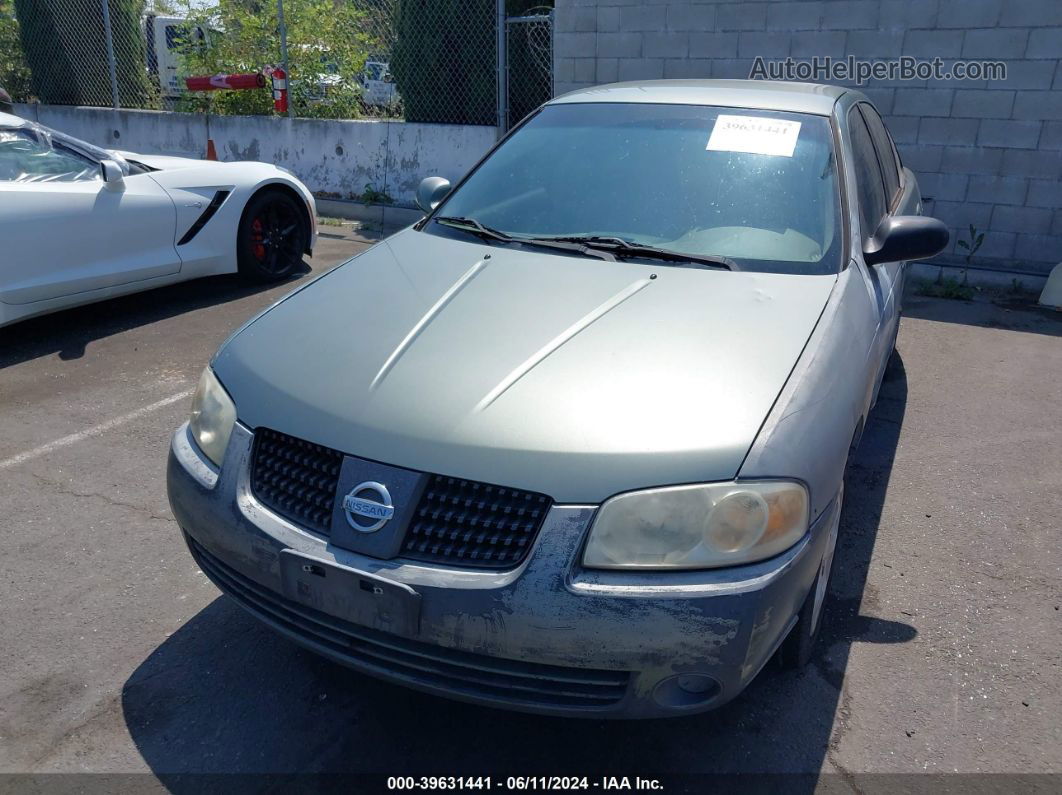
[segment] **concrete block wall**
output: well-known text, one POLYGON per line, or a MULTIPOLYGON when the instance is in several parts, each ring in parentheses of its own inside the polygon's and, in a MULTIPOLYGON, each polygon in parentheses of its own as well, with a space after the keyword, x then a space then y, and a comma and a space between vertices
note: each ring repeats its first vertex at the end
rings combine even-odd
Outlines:
POLYGON ((1062 0, 785 0, 734 2, 707 0, 556 0, 555 71, 557 93, 597 84, 627 80, 669 78, 748 78, 756 55, 769 59, 826 57, 882 60, 906 55, 928 60, 939 56, 948 66, 956 60, 1003 60, 1009 69, 1006 81, 871 81, 861 87, 884 115, 905 164, 917 173, 924 195, 933 199, 926 209, 952 227, 952 242, 945 258, 959 259, 965 254, 956 241, 968 238, 971 223, 986 234, 976 261, 990 267, 1045 272, 1062 257, 1062 0))
POLYGON ((197 114, 42 105, 19 105, 18 114, 105 148, 152 154, 167 154, 201 158, 205 155, 208 138, 213 139, 220 160, 257 160, 274 163, 293 171, 311 190, 349 199, 363 193, 367 185, 389 194, 399 206, 414 207, 415 189, 424 176, 439 175, 456 182, 496 142, 497 128, 486 126, 428 124, 381 121, 342 121, 243 116, 209 116, 197 114))

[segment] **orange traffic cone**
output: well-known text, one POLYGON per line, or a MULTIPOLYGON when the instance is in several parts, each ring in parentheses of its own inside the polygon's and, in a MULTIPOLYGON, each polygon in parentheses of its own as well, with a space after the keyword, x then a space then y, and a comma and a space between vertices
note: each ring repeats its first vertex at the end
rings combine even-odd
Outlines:
POLYGON ((216 150, 215 145, 213 139, 208 138, 207 143, 206 154, 205 159, 210 160, 217 161, 218 159, 216 150))

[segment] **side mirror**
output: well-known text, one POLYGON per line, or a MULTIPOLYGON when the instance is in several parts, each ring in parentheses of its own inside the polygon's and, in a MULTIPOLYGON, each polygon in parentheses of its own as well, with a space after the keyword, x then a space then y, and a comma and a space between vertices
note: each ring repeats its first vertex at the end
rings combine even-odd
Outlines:
POLYGON ((444 178, 436 176, 424 178, 417 189, 416 199, 418 206, 426 213, 430 213, 435 209, 451 190, 451 183, 444 178))
POLYGON ((107 159, 100 162, 101 175, 104 182, 109 187, 118 187, 124 183, 124 176, 121 168, 116 161, 107 159))
POLYGON ((864 260, 868 266, 880 263, 925 259, 940 253, 948 243, 950 234, 946 226, 940 221, 934 218, 922 216, 887 216, 881 223, 871 238, 864 244, 863 251, 864 260))

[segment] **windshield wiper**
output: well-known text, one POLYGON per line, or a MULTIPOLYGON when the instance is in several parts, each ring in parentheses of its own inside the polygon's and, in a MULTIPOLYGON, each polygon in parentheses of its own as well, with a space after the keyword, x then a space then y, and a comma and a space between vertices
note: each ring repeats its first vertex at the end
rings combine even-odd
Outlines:
POLYGON ((536 243, 546 241, 579 244, 610 253, 617 257, 626 257, 652 259, 669 262, 695 264, 731 270, 739 270, 738 264, 731 259, 721 255, 687 253, 629 241, 619 237, 594 235, 574 235, 545 238, 535 238, 536 243))
POLYGON ((438 223, 465 231, 485 239, 506 243, 534 246, 566 251, 572 251, 587 256, 612 261, 616 259, 610 251, 587 245, 577 241, 567 241, 562 239, 532 238, 516 237, 484 225, 476 219, 468 217, 459 217, 441 216, 434 219, 438 223))
POLYGON ((434 219, 438 223, 467 231, 483 238, 497 240, 501 242, 515 242, 515 239, 502 232, 486 226, 474 218, 466 217, 458 217, 442 216, 434 219))
POLYGON ((581 235, 546 237, 526 237, 514 236, 484 225, 475 218, 456 216, 441 216, 434 219, 438 223, 465 231, 485 239, 501 242, 572 251, 585 255, 613 261, 618 257, 652 259, 683 264, 695 264, 713 268, 739 270, 737 262, 720 255, 696 254, 681 252, 633 242, 619 237, 595 235, 581 235))

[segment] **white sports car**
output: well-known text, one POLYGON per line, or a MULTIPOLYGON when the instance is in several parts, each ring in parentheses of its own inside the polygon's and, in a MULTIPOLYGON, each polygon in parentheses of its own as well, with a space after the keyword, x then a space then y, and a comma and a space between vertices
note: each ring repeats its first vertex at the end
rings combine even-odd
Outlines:
POLYGON ((314 197, 300 181, 278 166, 257 162, 217 162, 165 156, 149 156, 103 149, 12 115, 0 113, 0 326, 35 315, 204 276, 235 272, 257 282, 286 278, 313 249, 317 236, 314 197))

